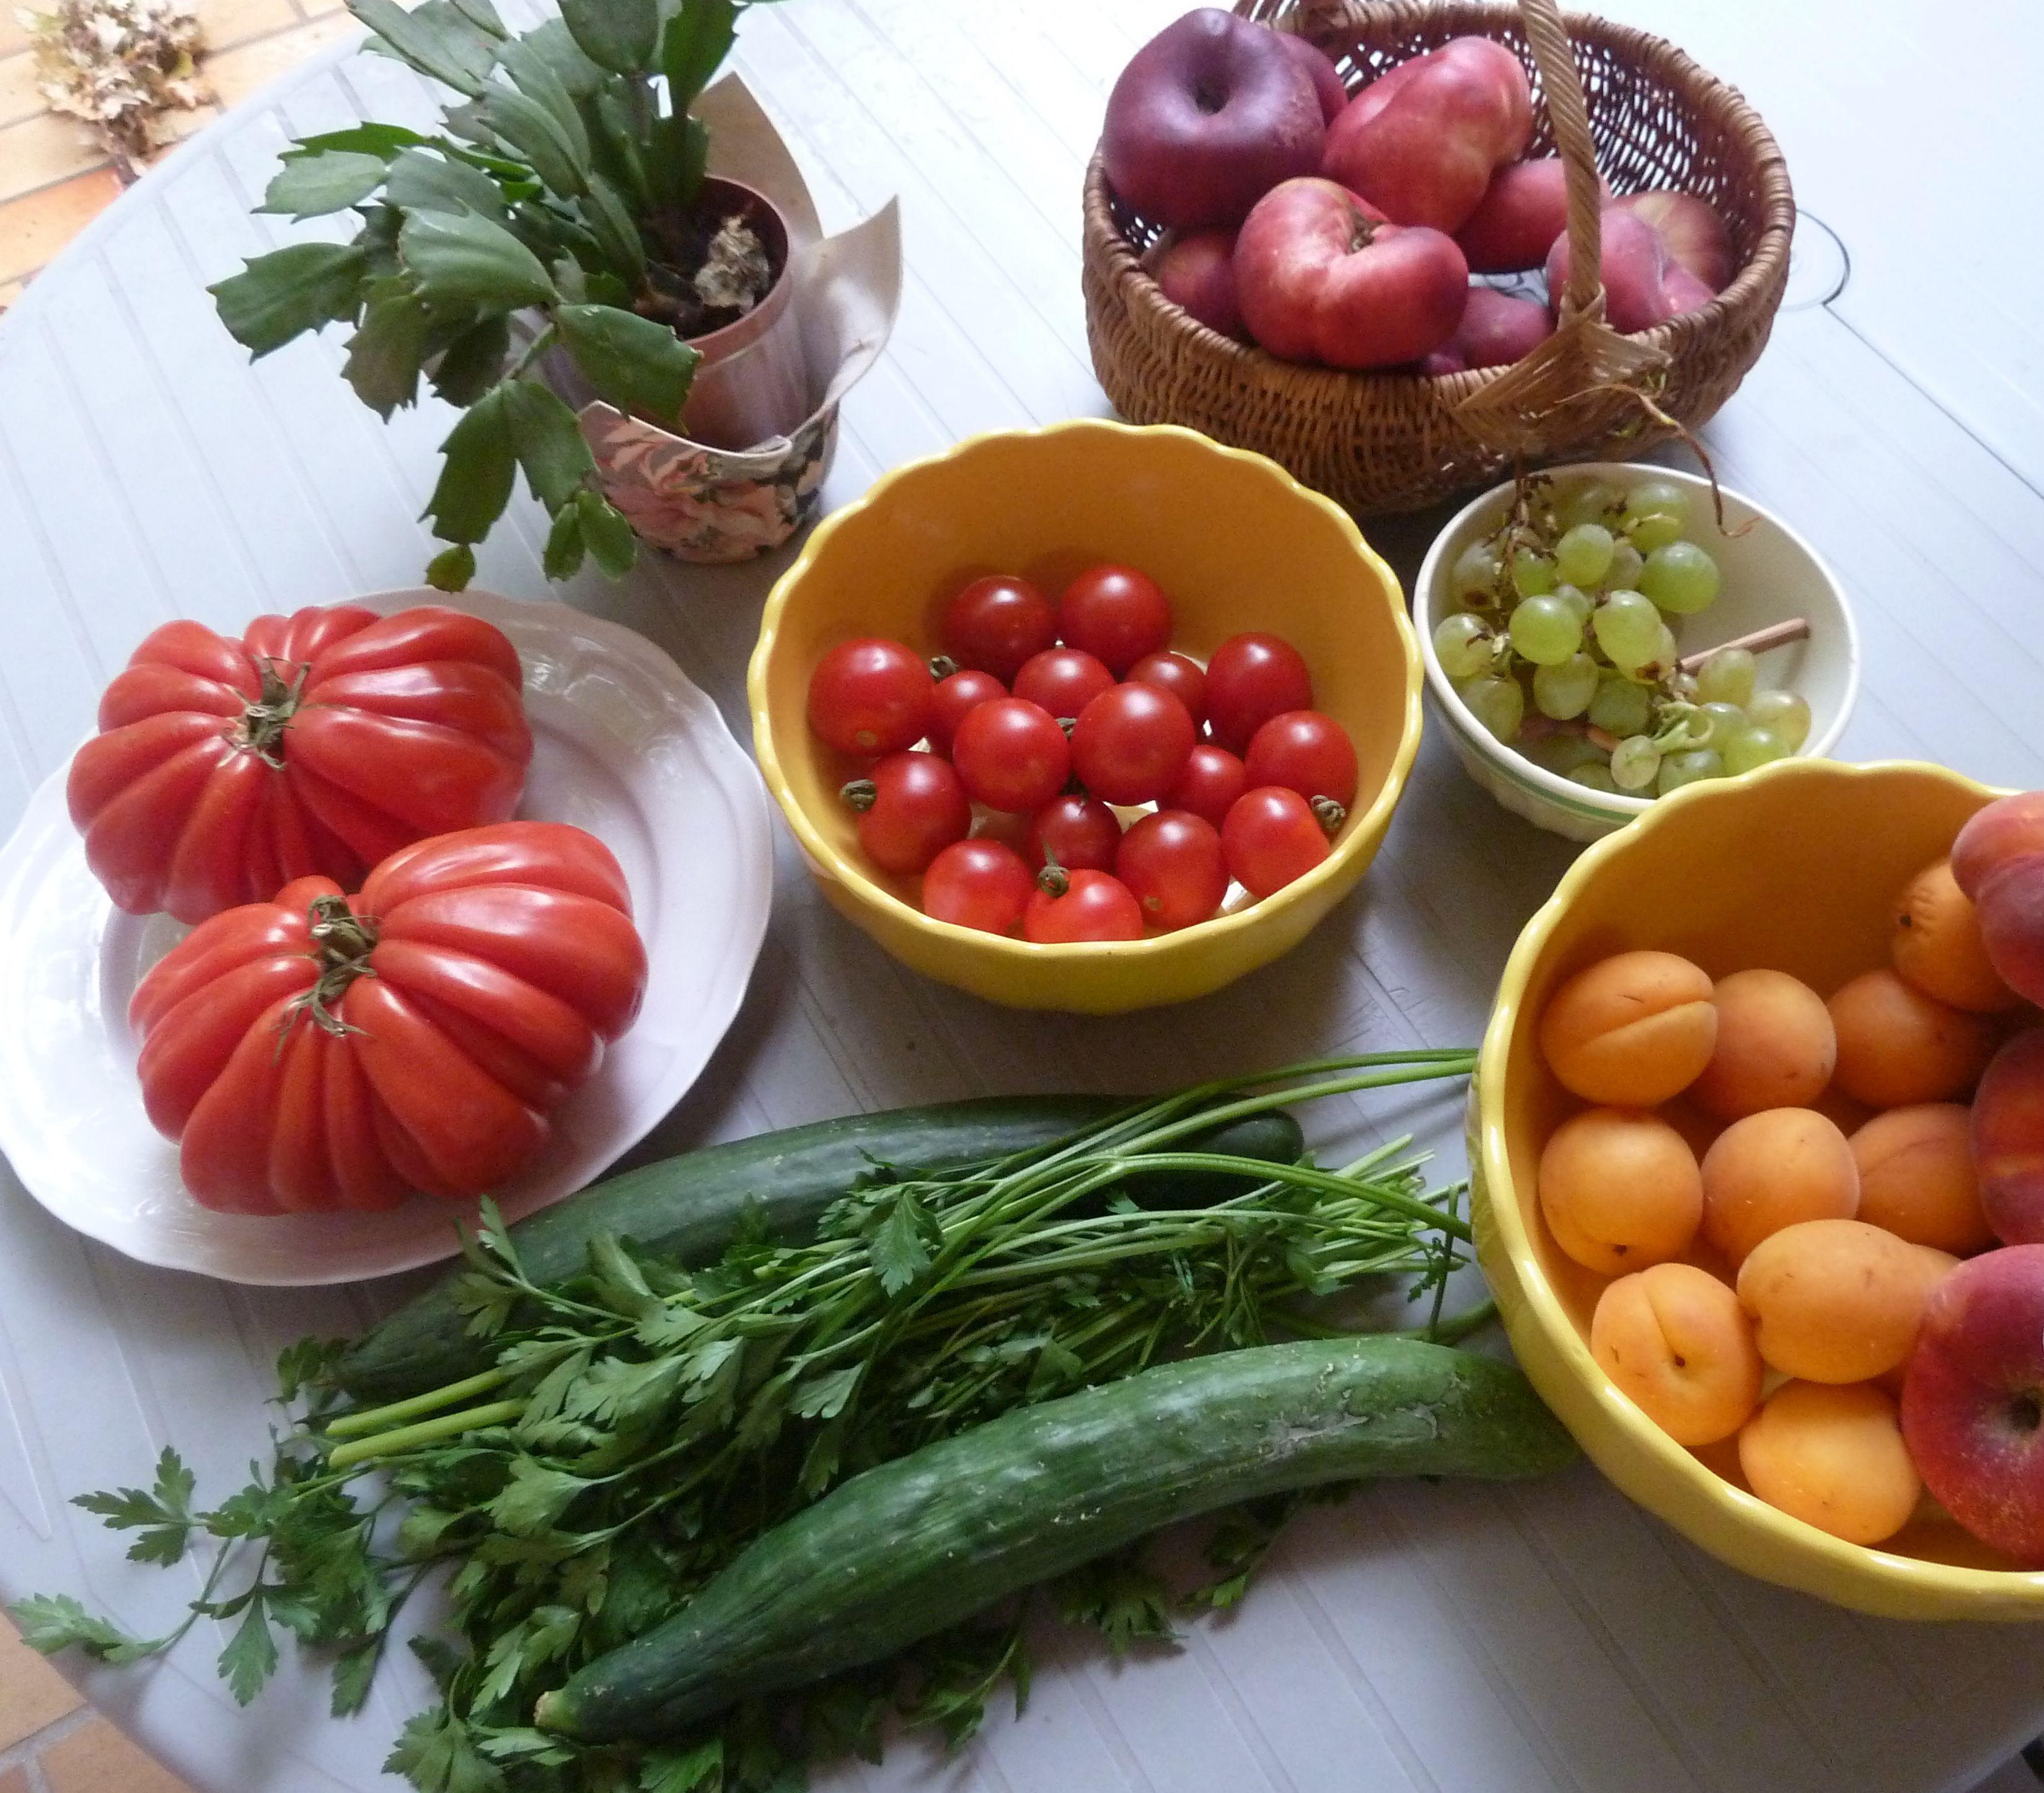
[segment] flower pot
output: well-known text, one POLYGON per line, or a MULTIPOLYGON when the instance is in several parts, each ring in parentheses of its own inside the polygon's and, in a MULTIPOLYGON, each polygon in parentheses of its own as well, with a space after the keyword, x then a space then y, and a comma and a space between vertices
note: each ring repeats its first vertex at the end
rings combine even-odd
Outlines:
POLYGON ((787 223, 772 202, 750 186, 712 175, 704 180, 697 207, 719 217, 741 215, 763 243, 776 277, 766 295, 747 313, 722 328, 686 340, 701 355, 682 418, 682 429, 691 440, 716 448, 747 450, 792 432, 811 413, 813 401, 790 267, 790 240, 787 223))

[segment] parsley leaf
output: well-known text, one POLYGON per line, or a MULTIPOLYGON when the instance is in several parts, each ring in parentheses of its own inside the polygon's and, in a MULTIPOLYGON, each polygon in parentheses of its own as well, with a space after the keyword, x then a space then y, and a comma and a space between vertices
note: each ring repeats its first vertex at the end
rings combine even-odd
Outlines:
POLYGON ((873 1267, 886 1294, 899 1294, 931 1265, 929 1244, 941 1240, 941 1231, 933 1217, 911 1189, 904 1188, 888 1207, 883 1218, 870 1235, 869 1248, 873 1267))
POLYGON ((189 1504, 196 1484, 194 1476, 174 1450, 166 1446, 159 1458, 153 1489, 147 1492, 131 1488, 75 1496, 73 1504, 102 1517, 110 1529, 141 1529, 141 1535, 128 1550, 129 1560, 169 1566, 182 1559, 195 1523, 189 1504))
POLYGON ((266 1603, 266 1590, 259 1587, 252 1591, 240 1625, 218 1658, 217 1668, 237 1703, 244 1706, 251 1703, 275 1671, 278 1662, 278 1650, 270 1628, 266 1603))
POLYGON ((405 1775, 421 1793, 504 1793, 507 1784, 501 1772, 479 1753, 467 1726, 445 1707, 413 1716, 403 1728, 397 1744, 383 1765, 386 1772, 405 1775))
POLYGON ((521 1456, 513 1465, 510 1478, 502 1490, 488 1503, 487 1512, 500 1527, 517 1538, 536 1538, 551 1530, 571 1504, 593 1485, 584 1479, 546 1465, 532 1458, 521 1456))
POLYGON ((637 1785, 640 1793, 717 1793, 724 1783, 724 1752, 721 1737, 713 1737, 686 1749, 659 1749, 648 1752, 641 1765, 637 1785))
POLYGON ((1070 1623, 1089 1625, 1100 1631, 1114 1656, 1122 1657, 1135 1641, 1175 1643, 1177 1635, 1170 1619, 1173 1595, 1162 1581, 1135 1556, 1126 1554, 1105 1558, 1062 1577, 1055 1589, 1061 1617, 1070 1623))
POLYGON ((78 1647, 93 1660, 116 1664, 136 1661, 162 1648, 167 1639, 145 1640, 135 1638, 113 1624, 90 1614, 72 1595, 36 1595, 11 1603, 5 1610, 19 1629, 22 1641, 39 1653, 50 1655, 67 1647, 78 1647))

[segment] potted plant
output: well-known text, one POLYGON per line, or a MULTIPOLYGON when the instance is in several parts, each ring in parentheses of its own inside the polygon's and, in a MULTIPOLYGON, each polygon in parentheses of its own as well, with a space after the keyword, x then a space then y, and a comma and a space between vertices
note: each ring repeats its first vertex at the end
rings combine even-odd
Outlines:
POLYGON ((436 587, 459 591, 474 572, 474 550, 506 507, 519 470, 553 520, 544 555, 548 577, 566 578, 588 557, 613 578, 630 570, 637 551, 631 523, 605 496, 575 412, 547 382, 572 380, 620 409, 663 426, 678 426, 705 355, 748 351, 742 378, 764 379, 773 360, 759 324, 794 343, 793 311, 786 303, 789 233, 769 200, 735 183, 705 179, 709 132, 690 109, 730 50, 743 0, 563 0, 560 17, 513 35, 488 0, 428 0, 409 13, 391 0, 347 0, 378 49, 458 92, 434 135, 376 122, 296 140, 260 209, 300 220, 354 209, 363 221, 351 241, 296 243, 260 257, 211 289, 226 328, 258 357, 333 321, 352 325, 344 376, 381 417, 416 401, 421 380, 464 413, 441 447, 444 463, 425 513, 446 547, 426 571, 436 587))

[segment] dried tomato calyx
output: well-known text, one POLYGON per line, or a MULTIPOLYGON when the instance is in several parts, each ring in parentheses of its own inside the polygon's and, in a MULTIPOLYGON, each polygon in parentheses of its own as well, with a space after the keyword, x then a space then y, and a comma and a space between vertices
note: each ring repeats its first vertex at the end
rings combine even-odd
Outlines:
POLYGON ((312 957, 320 972, 315 985, 294 1000, 284 1019, 286 1027, 302 1016, 332 1034, 340 1035, 358 1031, 340 1019, 335 1006, 357 977, 376 975, 370 961, 378 938, 378 926, 374 918, 354 914, 344 896, 332 895, 315 898, 309 906, 309 930, 313 945, 312 957))
POLYGON ((236 750, 254 753, 274 769, 282 769, 282 738, 302 701, 304 685, 309 672, 309 662, 296 662, 295 676, 287 683, 278 661, 267 658, 257 662, 261 684, 258 698, 245 708, 229 739, 236 750))

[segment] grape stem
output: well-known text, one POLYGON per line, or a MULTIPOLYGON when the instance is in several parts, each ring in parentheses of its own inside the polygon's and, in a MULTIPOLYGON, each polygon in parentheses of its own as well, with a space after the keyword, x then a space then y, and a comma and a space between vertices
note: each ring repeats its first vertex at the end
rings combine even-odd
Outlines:
POLYGON ((1676 663, 1676 670, 1693 675, 1714 655, 1734 649, 1743 649, 1757 655, 1780 646, 1809 639, 1812 632, 1807 619, 1798 617, 1768 626, 1715 647, 1681 657, 1676 663))

